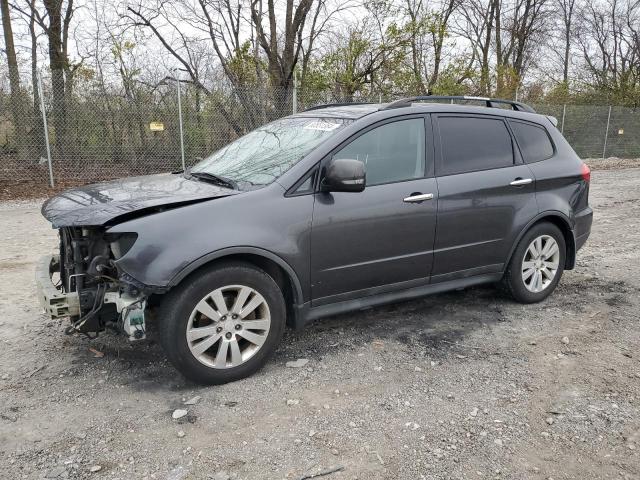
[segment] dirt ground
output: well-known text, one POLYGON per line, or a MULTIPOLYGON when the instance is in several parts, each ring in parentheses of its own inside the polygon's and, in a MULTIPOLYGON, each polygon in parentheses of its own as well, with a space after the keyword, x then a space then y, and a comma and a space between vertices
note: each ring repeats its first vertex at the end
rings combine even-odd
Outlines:
POLYGON ((595 210, 594 229, 586 247, 579 253, 577 269, 565 273, 556 292, 542 304, 523 306, 512 302, 489 287, 464 290, 319 321, 300 332, 288 332, 281 348, 265 368, 251 378, 225 386, 205 388, 186 382, 167 362, 154 339, 133 345, 123 338, 106 334, 95 340, 64 336, 62 322, 48 320, 39 312, 33 284, 34 260, 56 248, 56 236, 40 215, 38 201, 0 203, 0 478, 191 479, 308 479, 321 472, 323 479, 640 479, 640 168, 593 171, 590 201, 595 210), (285 362, 302 358, 309 360, 303 368, 288 368, 285 362), (171 415, 179 407, 189 412, 177 421, 171 415))

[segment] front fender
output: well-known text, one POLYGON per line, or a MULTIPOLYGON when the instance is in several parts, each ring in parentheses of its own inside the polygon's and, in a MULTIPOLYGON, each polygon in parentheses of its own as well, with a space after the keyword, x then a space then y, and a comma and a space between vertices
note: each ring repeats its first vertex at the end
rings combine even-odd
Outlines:
POLYGON ((309 281, 309 241, 314 196, 285 197, 283 187, 273 184, 263 189, 165 211, 119 224, 111 228, 110 232, 135 232, 139 236, 131 249, 115 263, 119 269, 140 283, 158 292, 166 291, 195 269, 211 260, 233 253, 258 254, 276 263, 292 277, 299 299, 307 298, 309 281))
POLYGON ((291 280, 295 291, 294 292, 296 303, 302 303, 303 295, 301 284, 297 274, 290 265, 277 255, 272 252, 257 247, 242 246, 244 247, 229 247, 207 254, 188 265, 176 274, 169 282, 168 288, 172 288, 179 283, 190 274, 202 266, 219 259, 234 255, 252 255, 264 258, 273 262, 283 269, 291 280))

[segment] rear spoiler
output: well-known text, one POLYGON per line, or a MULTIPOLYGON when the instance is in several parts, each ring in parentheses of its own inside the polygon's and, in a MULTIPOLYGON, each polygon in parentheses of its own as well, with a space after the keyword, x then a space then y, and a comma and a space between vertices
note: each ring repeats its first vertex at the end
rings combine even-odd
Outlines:
POLYGON ((552 123, 554 127, 557 127, 558 125, 558 121, 556 117, 550 115, 546 115, 546 118, 552 123))

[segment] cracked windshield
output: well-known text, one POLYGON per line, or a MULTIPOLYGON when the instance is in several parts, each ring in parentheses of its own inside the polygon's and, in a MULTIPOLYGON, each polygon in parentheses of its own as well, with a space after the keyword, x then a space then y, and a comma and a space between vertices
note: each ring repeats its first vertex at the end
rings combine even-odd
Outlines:
POLYGON ((190 170, 191 174, 208 174, 237 184, 246 183, 254 185, 262 185, 269 184, 289 169, 320 143, 346 125, 347 120, 328 118, 287 118, 278 120, 263 126, 238 139, 200 162, 190 170))

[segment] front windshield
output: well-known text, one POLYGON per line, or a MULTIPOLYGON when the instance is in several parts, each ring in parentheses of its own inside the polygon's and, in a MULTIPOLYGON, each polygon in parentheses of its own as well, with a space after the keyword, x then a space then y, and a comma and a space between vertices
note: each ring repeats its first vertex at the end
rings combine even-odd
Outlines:
POLYGON ((346 119, 293 117, 281 119, 263 126, 234 141, 195 165, 189 172, 194 173, 205 173, 228 179, 235 182, 248 182, 252 184, 261 185, 270 183, 292 167, 321 142, 336 132, 347 123, 346 119))

